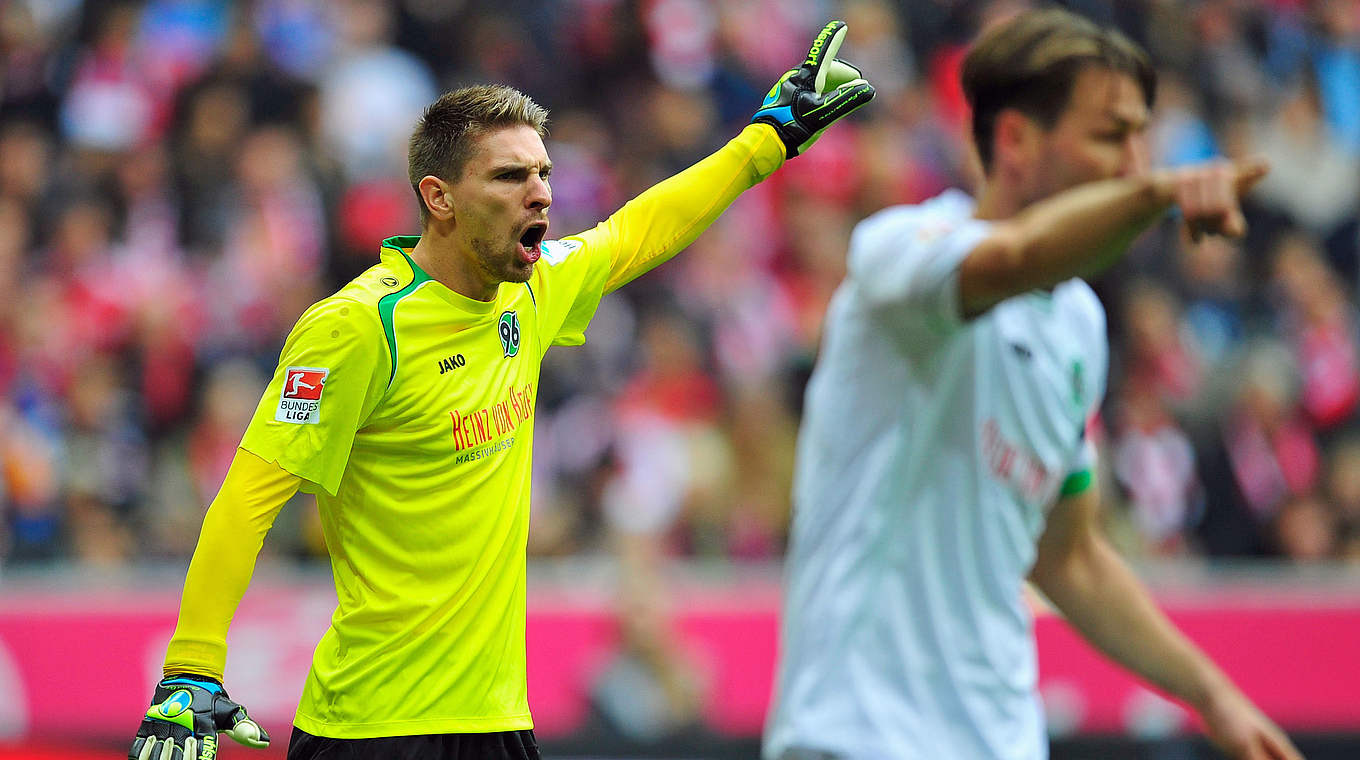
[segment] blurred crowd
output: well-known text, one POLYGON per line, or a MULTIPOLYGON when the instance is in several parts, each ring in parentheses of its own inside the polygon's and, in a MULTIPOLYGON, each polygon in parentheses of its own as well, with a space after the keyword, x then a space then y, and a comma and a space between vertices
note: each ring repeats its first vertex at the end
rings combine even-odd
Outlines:
MULTIPOLYGON (((488 80, 516 85, 551 110, 548 149, 555 163, 551 238, 589 228, 644 188, 701 158, 740 129, 767 88, 828 17, 850 22, 845 52, 878 86, 879 100, 744 198, 677 260, 604 300, 583 348, 549 352, 539 393, 530 553, 558 557, 614 550, 742 561, 779 557, 788 523, 792 457, 803 388, 816 356, 824 308, 842 276, 849 229, 868 212, 976 183, 956 70, 975 31, 1028 5, 1010 0, 555 0, 142 0, 0 0, 0 566, 116 565, 185 559, 292 324, 304 308, 375 262, 381 238, 418 232, 415 198, 405 178, 405 140, 422 107, 447 88, 488 80)), ((1170 218, 1095 284, 1108 309, 1113 347, 1108 400, 1098 425, 1112 535, 1133 555, 1360 560, 1360 61, 1360 0, 1072 0, 1067 6, 1119 27, 1150 50, 1161 74, 1151 145, 1161 165, 1260 153, 1275 169, 1250 200, 1248 238, 1191 243, 1170 218)), ((281 515, 264 551, 281 559, 323 556, 314 507, 302 496, 281 515)), ((685 700, 683 683, 658 698, 685 700)))

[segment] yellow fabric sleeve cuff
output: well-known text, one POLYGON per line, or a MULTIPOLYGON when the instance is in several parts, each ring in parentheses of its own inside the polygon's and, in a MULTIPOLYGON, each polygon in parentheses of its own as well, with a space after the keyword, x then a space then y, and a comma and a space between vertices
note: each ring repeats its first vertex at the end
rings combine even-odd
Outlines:
POLYGON ((188 673, 222 679, 226 660, 226 634, 235 611, 248 585, 264 538, 281 508, 298 489, 301 479, 272 462, 267 462, 254 454, 238 448, 223 484, 205 515, 199 538, 184 584, 177 627, 169 645, 163 668, 165 674, 188 673))

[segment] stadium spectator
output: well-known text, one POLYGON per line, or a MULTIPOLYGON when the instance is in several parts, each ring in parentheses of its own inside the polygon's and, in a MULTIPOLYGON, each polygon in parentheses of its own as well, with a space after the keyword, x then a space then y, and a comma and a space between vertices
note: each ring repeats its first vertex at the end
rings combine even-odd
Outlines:
POLYGON ((1335 517, 1328 504, 1313 496, 1304 496, 1288 500, 1279 510, 1273 520, 1273 535, 1276 548, 1280 555, 1296 562, 1313 563, 1332 558, 1338 542, 1337 532, 1334 524, 1335 517))
POLYGON ((1119 396, 1120 432, 1113 444, 1113 472, 1120 486, 1127 494, 1127 505, 1142 542, 1142 552, 1156 556, 1182 555, 1189 551, 1186 529, 1199 519, 1203 496, 1196 472, 1195 451, 1189 438, 1167 410, 1164 400, 1146 383, 1127 381, 1119 396))
POLYGON ((1206 551, 1212 555, 1247 556, 1268 553, 1268 543, 1264 530, 1286 500, 1311 493, 1318 483, 1321 454, 1313 431, 1299 411, 1294 365, 1286 347, 1274 342, 1254 345, 1243 361, 1233 401, 1220 420, 1214 439, 1201 458, 1201 479, 1207 488, 1206 514, 1195 530, 1206 551))
POLYGON ((1282 331, 1293 352, 1300 375, 1300 405, 1315 430, 1321 434, 1335 432, 1354 417, 1360 401, 1360 332, 1354 306, 1348 301, 1343 285, 1312 242, 1306 236, 1294 235, 1285 238, 1279 246, 1275 265, 1282 298, 1282 331))

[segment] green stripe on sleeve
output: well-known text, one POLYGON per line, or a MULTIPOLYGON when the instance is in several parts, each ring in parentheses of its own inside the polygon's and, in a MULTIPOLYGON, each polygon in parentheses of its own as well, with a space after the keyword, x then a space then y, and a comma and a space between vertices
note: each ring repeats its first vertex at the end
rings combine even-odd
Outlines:
POLYGON ((1060 497, 1067 497, 1082 493, 1090 487, 1092 482, 1092 475, 1090 470, 1083 470, 1071 474, 1066 478, 1062 484, 1060 491, 1060 497))

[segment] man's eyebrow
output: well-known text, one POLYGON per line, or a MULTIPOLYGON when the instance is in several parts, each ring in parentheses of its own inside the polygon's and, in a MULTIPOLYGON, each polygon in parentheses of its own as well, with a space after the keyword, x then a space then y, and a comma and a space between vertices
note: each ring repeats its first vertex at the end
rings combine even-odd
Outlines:
MULTIPOLYGON (((503 164, 493 165, 491 172, 495 175, 512 172, 523 171, 527 171, 533 163, 529 162, 508 162, 503 164)), ((540 171, 551 171, 553 167, 552 161, 545 161, 540 167, 540 171)))
POLYGON ((1146 114, 1142 114, 1132 117, 1111 111, 1106 114, 1117 128, 1123 130, 1138 130, 1148 126, 1150 119, 1150 115, 1146 114))

